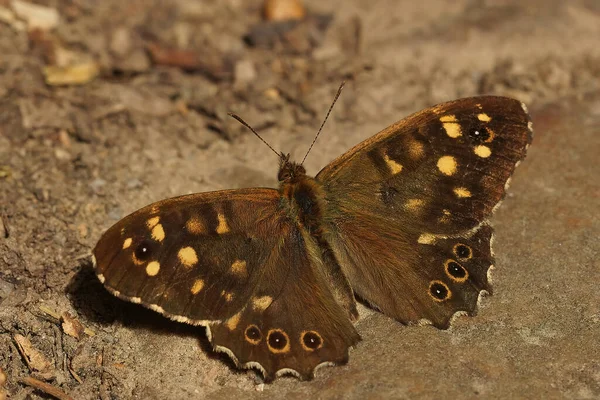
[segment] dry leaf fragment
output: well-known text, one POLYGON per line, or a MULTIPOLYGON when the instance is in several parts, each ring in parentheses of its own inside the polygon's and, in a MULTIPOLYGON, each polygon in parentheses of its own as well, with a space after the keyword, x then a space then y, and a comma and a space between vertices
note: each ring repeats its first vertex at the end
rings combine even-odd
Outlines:
POLYGON ((50 368, 51 364, 43 354, 34 348, 30 341, 25 337, 19 334, 15 334, 14 339, 17 345, 19 351, 25 360, 26 363, 31 370, 39 372, 44 372, 50 368))
POLYGON ((85 329, 81 323, 77 319, 72 317, 68 312, 64 312, 61 317, 62 323, 62 328, 65 333, 79 340, 80 340, 84 333, 85 329))

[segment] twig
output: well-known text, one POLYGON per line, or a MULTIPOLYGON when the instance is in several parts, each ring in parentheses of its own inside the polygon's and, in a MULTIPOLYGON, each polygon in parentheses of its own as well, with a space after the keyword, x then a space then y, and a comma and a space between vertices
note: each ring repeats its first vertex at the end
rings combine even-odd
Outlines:
POLYGON ((61 390, 51 385, 34 378, 30 377, 26 377, 19 380, 22 383, 29 386, 42 391, 47 394, 57 399, 62 400, 74 400, 73 398, 61 390))

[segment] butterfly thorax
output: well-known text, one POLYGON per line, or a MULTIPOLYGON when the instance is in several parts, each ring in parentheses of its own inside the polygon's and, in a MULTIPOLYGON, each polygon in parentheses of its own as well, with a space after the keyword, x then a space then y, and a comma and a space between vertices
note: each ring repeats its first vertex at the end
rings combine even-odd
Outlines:
POLYGON ((289 160, 289 154, 282 157, 278 178, 280 182, 280 192, 283 204, 282 205, 296 221, 311 232, 316 233, 319 229, 319 223, 321 219, 324 198, 321 185, 313 178, 306 175, 306 171, 302 165, 289 160))

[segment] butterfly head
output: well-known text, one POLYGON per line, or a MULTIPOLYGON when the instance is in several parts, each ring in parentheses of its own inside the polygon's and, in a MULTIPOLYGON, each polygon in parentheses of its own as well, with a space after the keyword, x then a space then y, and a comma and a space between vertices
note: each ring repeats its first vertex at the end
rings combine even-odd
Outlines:
POLYGON ((278 174, 278 178, 279 182, 291 183, 296 181, 300 178, 306 175, 306 170, 302 165, 292 161, 290 161, 290 154, 283 154, 283 152, 280 156, 280 166, 278 174))

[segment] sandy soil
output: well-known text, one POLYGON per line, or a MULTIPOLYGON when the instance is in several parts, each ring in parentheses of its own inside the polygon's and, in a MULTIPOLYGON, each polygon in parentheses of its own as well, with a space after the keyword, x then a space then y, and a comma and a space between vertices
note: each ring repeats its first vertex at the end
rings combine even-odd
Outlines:
MULTIPOLYGON (((134 399, 263 397, 382 398, 600 398, 599 198, 598 152, 600 148, 600 3, 592 0, 568 1, 461 1, 423 0, 416 2, 349 0, 305 1, 311 17, 283 37, 261 31, 260 1, 141 1, 46 0, 38 2, 56 11, 61 18, 51 29, 28 31, 24 21, 0 14, 0 398, 21 399, 49 398, 43 391, 20 382, 31 376, 77 399, 134 399), (94 277, 88 255, 103 231, 126 214, 153 201, 181 194, 225 188, 276 185, 277 158, 258 140, 225 114, 231 110, 241 115, 275 147, 301 157, 313 138, 341 80, 349 81, 306 166, 313 174, 343 151, 413 111, 447 100, 482 93, 512 96, 529 104, 537 134, 527 159, 516 172, 509 196, 492 220, 497 227, 495 289, 475 318, 459 318, 450 331, 440 331, 430 327, 407 327, 362 306, 357 328, 364 340, 352 351, 348 366, 323 369, 312 383, 285 377, 267 386, 252 372, 237 372, 227 358, 212 353, 203 329, 170 322, 159 315, 111 297, 94 277), (74 64, 99 74, 84 85, 48 86, 48 67, 74 64), (176 67, 167 65, 159 54, 176 49, 187 51, 176 67)), ((0 10, 12 10, 15 2, 0 0, 0 10)))

